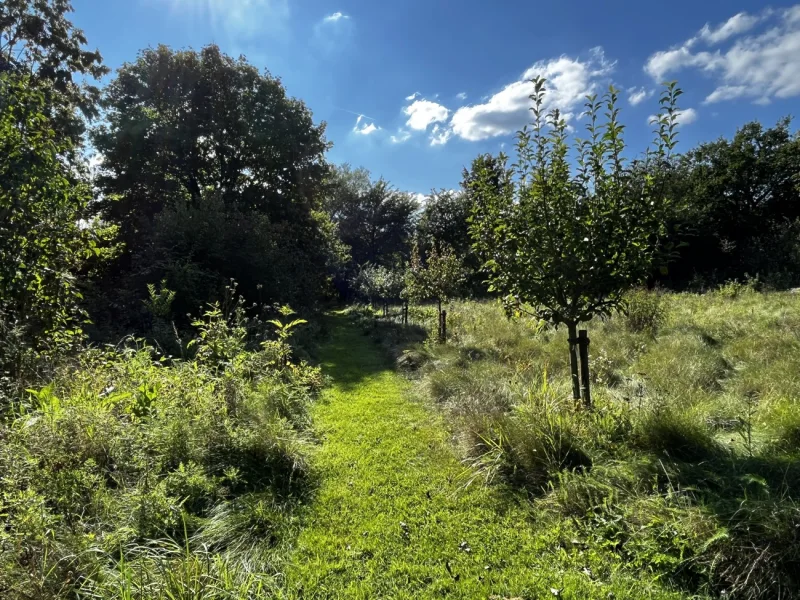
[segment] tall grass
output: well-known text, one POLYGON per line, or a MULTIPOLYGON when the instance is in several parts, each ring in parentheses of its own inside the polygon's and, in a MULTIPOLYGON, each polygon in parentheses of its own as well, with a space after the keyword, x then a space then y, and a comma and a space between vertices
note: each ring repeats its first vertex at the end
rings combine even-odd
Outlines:
POLYGON ((463 302, 450 305, 449 344, 426 341, 416 349, 423 357, 421 389, 445 411, 465 460, 488 479, 525 491, 532 502, 533 527, 561 527, 568 517, 585 548, 613 548, 631 569, 657 576, 668 585, 696 594, 749 598, 788 598, 800 595, 800 462, 800 297, 787 293, 762 294, 740 285, 733 293, 729 287, 703 295, 634 292, 626 313, 588 324, 595 402, 593 410, 578 409, 571 400, 566 334, 527 318, 508 320, 499 306, 490 302, 463 302))

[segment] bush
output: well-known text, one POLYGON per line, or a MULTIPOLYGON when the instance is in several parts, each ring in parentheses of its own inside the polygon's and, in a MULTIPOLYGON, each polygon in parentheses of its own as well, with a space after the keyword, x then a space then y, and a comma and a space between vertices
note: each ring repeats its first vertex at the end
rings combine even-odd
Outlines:
POLYGON ((662 294, 641 288, 628 293, 624 300, 624 319, 627 329, 632 332, 644 332, 655 335, 660 327, 664 324, 667 314, 663 301, 662 294))

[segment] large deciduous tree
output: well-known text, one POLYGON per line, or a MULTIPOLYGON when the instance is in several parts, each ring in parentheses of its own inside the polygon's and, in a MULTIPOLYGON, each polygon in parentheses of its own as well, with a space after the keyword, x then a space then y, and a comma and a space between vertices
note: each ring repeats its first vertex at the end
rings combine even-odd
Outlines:
POLYGON ((738 129, 732 140, 721 139, 698 145, 677 160, 677 177, 670 183, 671 192, 682 208, 677 218, 681 233, 678 240, 682 242, 678 258, 670 269, 670 278, 677 283, 686 282, 697 276, 708 282, 715 283, 730 278, 742 278, 745 274, 766 276, 777 282, 795 286, 800 280, 800 269, 792 259, 800 248, 797 240, 798 222, 800 215, 800 133, 790 131, 790 121, 787 117, 769 129, 756 122, 749 123, 738 129))
MULTIPOLYGON (((668 201, 654 183, 658 179, 644 174, 642 169, 630 168, 624 157, 623 126, 618 120, 617 91, 611 88, 602 102, 592 95, 586 105, 589 139, 577 141, 577 170, 573 174, 570 163, 567 124, 558 111, 545 111, 545 80, 534 80, 533 123, 518 133, 517 162, 509 168, 504 159, 479 158, 463 184, 475 201, 471 232, 476 248, 484 259, 492 288, 503 294, 509 307, 524 309, 557 326, 568 326, 574 397, 580 398, 576 351, 578 324, 621 307, 624 292, 647 277, 658 260, 667 217, 668 201), (599 117, 605 109, 607 120, 602 124, 599 117)), ((675 144, 677 113, 675 102, 681 92, 671 85, 662 97, 662 111, 659 117, 657 147, 646 159, 654 170, 662 167, 675 144)), ((588 402, 588 380, 583 395, 588 402)))
POLYGON ((143 50, 136 61, 123 65, 102 96, 107 122, 93 131, 92 140, 103 158, 97 183, 104 196, 95 206, 103 219, 119 225, 127 253, 120 268, 137 276, 132 280, 139 294, 147 281, 178 278, 189 287, 182 291, 172 279, 168 283, 178 291, 176 306, 209 295, 210 282, 237 276, 244 295, 272 301, 309 303, 321 295, 334 249, 334 231, 321 207, 321 191, 328 169, 324 154, 329 145, 324 136, 325 124, 316 124, 304 103, 287 95, 281 81, 247 63, 244 58, 233 59, 212 44, 199 51, 175 51, 165 46, 143 50))
POLYGON ((409 255, 411 237, 413 233, 418 204, 411 195, 394 189, 383 179, 373 182, 368 171, 361 169, 354 170, 346 165, 336 170, 330 181, 325 203, 326 209, 337 226, 341 239, 350 249, 351 260, 350 275, 354 274, 359 267, 368 263, 390 267, 409 255))

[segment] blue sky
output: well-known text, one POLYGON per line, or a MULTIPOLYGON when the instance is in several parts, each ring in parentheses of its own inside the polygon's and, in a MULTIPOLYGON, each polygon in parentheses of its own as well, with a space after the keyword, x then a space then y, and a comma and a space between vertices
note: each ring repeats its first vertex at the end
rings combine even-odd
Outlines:
POLYGON ((800 94, 800 3, 745 0, 680 0, 664 3, 624 0, 586 0, 538 1, 412 0, 388 2, 366 0, 75 0, 73 19, 112 69, 135 58, 139 50, 162 42, 176 48, 200 47, 213 41, 229 54, 243 54, 254 64, 281 78, 291 95, 304 99, 318 121, 328 122, 327 137, 335 144, 328 157, 334 162, 364 166, 401 189, 417 193, 458 186, 462 170, 478 153, 513 149, 514 132, 528 120, 526 76, 545 75, 551 83, 550 102, 569 116, 571 125, 580 133, 582 103, 587 92, 603 92, 610 83, 623 90, 622 119, 627 126, 627 141, 635 154, 644 150, 651 136, 647 118, 656 111, 659 82, 676 78, 684 90, 681 147, 731 134, 745 122, 756 119, 768 124, 797 111, 800 94))

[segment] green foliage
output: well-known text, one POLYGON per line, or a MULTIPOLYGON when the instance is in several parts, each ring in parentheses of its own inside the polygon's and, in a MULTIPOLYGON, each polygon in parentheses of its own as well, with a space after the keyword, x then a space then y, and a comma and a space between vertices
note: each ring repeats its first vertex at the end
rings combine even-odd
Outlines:
POLYGON ((166 280, 162 280, 157 291, 155 284, 147 284, 149 298, 144 301, 145 307, 153 316, 166 319, 171 315, 172 309, 172 304, 175 298, 175 291, 167 289, 166 280))
POLYGON ((680 286, 699 276, 712 286, 733 279, 743 280, 747 273, 771 280, 780 289, 800 283, 796 259, 798 252, 797 223, 800 213, 800 134, 790 132, 791 120, 787 118, 768 128, 755 121, 738 128, 732 139, 721 139, 700 144, 677 159, 675 177, 669 181, 666 189, 681 209, 673 218, 678 231, 671 236, 679 251, 667 279, 680 286))
POLYGON ((644 332, 655 335, 666 320, 667 312, 662 294, 650 292, 643 288, 639 288, 626 293, 622 304, 625 321, 628 330, 635 333, 644 332))
POLYGON ((90 195, 89 187, 70 166, 69 156, 74 148, 68 138, 59 137, 50 118, 44 94, 34 86, 31 80, 4 73, 0 77, 0 267, 0 374, 4 378, 29 377, 38 356, 52 358, 81 339, 81 313, 77 305, 81 297, 75 277, 84 260, 94 254, 95 243, 87 231, 81 229, 79 221, 85 214, 90 195))
POLYGON ((415 214, 419 207, 411 195, 394 189, 384 180, 372 181, 369 172, 362 168, 354 170, 345 165, 334 170, 328 182, 324 202, 324 208, 337 228, 341 241, 349 250, 350 259, 345 270, 345 278, 355 278, 359 269, 369 264, 390 268, 395 266, 398 261, 408 257, 415 221, 415 214))
POLYGON ((90 78, 99 79, 109 71, 103 65, 99 51, 85 51, 86 38, 65 16, 73 10, 70 0, 5 0, 0 6, 0 72, 28 78, 31 84, 39 89, 44 96, 54 128, 60 137, 65 136, 78 146, 84 123, 75 115, 75 109, 80 109, 85 116, 91 118, 97 115, 98 88, 89 83, 90 78))
MULTIPOLYGON (((667 198, 655 187, 656 179, 625 165, 623 133, 625 127, 618 122, 617 91, 612 87, 601 101, 592 95, 586 102, 588 140, 577 141, 577 172, 571 173, 566 123, 557 110, 545 113, 545 81, 537 79, 533 96, 533 125, 518 132, 517 162, 508 169, 504 155, 490 161, 484 157, 475 162, 463 185, 475 202, 471 235, 490 275, 491 290, 499 291, 513 307, 529 303, 537 316, 558 325, 585 322, 597 315, 606 315, 621 304, 623 292, 648 276, 657 258, 668 210, 667 198), (605 111, 607 122, 599 123, 601 111, 605 111)), ((671 84, 662 97, 658 125, 657 149, 647 157, 649 167, 658 169, 675 145, 676 101, 681 91, 671 84)))
POLYGON ((418 246, 414 245, 411 258, 405 277, 405 296, 414 303, 432 299, 437 301, 440 311, 442 302, 447 302, 458 294, 465 279, 465 274, 461 261, 452 248, 445 246, 431 248, 425 261, 421 258, 418 246))
POLYGON ((194 361, 153 361, 154 349, 139 343, 116 351, 86 350, 77 364, 65 367, 47 387, 31 390, 0 428, 0 587, 8 598, 67 598, 80 592, 122 597, 146 580, 153 597, 170 597, 168 593, 186 593, 195 586, 236 590, 262 589, 268 578, 255 575, 269 569, 270 541, 286 534, 294 499, 303 495, 307 480, 308 403, 321 386, 319 370, 300 363, 277 364, 269 350, 251 352, 244 347, 242 327, 223 318, 215 306, 199 321, 194 361), (264 508, 248 509, 256 491, 264 508), (225 540, 218 535, 223 521, 232 528, 225 540), (235 517, 223 517, 232 504, 237 507, 235 517), (247 548, 242 536, 250 530, 247 548), (172 540, 185 546, 179 551, 172 540))
POLYGON ((312 305, 326 292, 331 272, 341 261, 342 247, 333 224, 321 206, 322 186, 328 170, 323 153, 330 147, 324 136, 324 125, 313 124, 311 113, 301 101, 287 97, 280 80, 258 70, 243 59, 234 60, 212 45, 198 51, 175 51, 163 46, 142 51, 136 61, 124 65, 103 93, 106 121, 92 131, 92 141, 103 157, 97 180, 102 195, 93 206, 105 222, 117 225, 125 250, 112 271, 98 283, 100 297, 109 296, 126 308, 138 303, 145 284, 165 278, 176 293, 175 308, 180 316, 220 297, 223 285, 231 277, 240 282, 240 292, 251 301, 312 305))
POLYGON ((386 302, 393 301, 401 298, 405 285, 404 274, 401 270, 378 265, 366 264, 359 269, 355 282, 356 289, 373 303, 377 301, 386 302))

